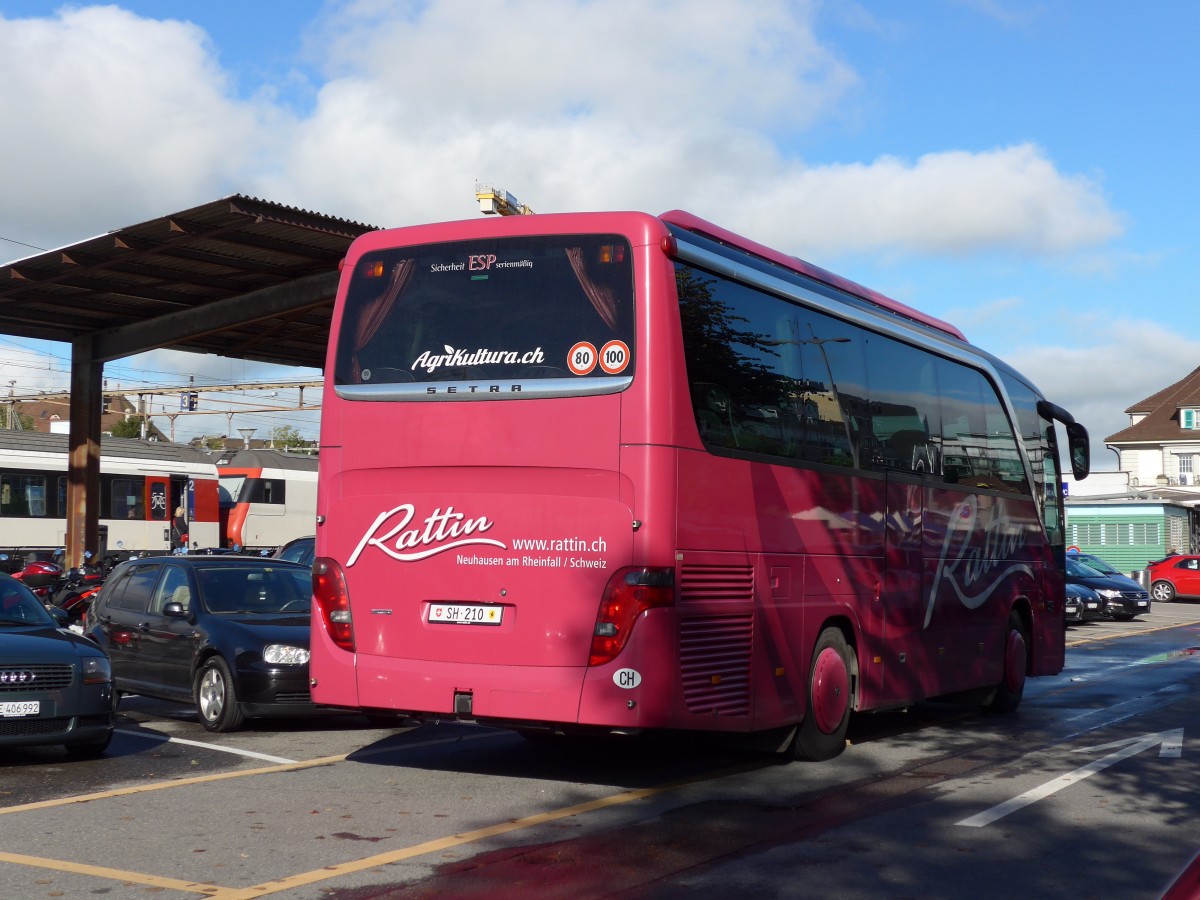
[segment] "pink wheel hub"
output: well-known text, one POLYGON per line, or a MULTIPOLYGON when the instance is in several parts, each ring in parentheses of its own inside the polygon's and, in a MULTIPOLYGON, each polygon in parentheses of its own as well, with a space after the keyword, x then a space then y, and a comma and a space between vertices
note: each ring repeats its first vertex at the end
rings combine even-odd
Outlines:
POLYGON ((836 731, 846 713, 849 702, 849 674, 843 655, 831 648, 825 648, 819 655, 815 663, 812 690, 812 713, 816 725, 822 733, 830 734, 836 731))
POLYGON ((1026 676, 1027 654, 1026 643, 1020 630, 1012 628, 1009 633, 1005 650, 1005 684, 1009 690, 1015 692, 1022 688, 1026 676))

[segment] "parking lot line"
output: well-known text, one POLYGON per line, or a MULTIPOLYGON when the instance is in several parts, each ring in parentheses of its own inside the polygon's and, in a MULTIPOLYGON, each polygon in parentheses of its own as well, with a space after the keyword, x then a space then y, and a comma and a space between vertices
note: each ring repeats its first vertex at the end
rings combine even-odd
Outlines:
POLYGON ((1125 632, 1113 632, 1097 635, 1093 637, 1081 637, 1066 641, 1065 646, 1068 648, 1086 645, 1091 643, 1102 642, 1115 639, 1132 637, 1184 627, 1194 624, 1190 622, 1183 622, 1125 632))
POLYGON ((0 851, 0 861, 24 866, 48 869, 56 872, 83 875, 130 883, 160 890, 176 890, 210 896, 219 895, 224 889, 214 885, 190 882, 159 876, 61 860, 47 859, 0 851))
POLYGON ((179 744, 252 758, 267 762, 285 765, 299 762, 292 759, 279 757, 239 748, 169 736, 151 732, 116 729, 116 733, 143 739, 179 744))
POLYGON ((248 776, 300 770, 344 761, 349 754, 340 754, 326 757, 280 765, 198 776, 104 791, 0 808, 0 815, 50 808, 138 794, 248 776))
POLYGON ((776 765, 773 760, 758 760, 717 771, 678 780, 654 787, 629 790, 593 800, 428 841, 423 843, 274 880, 243 889, 223 889, 207 894, 215 900, 250 900, 357 872, 402 861, 575 816, 644 799, 692 785, 715 780, 776 765))

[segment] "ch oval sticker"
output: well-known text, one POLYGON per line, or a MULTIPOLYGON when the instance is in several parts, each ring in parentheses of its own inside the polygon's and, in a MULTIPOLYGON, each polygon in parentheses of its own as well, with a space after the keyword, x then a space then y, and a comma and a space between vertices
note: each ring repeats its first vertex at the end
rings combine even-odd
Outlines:
POLYGON ((622 668, 613 673, 613 681, 619 687, 625 689, 631 689, 636 688, 641 685, 642 679, 640 673, 636 670, 628 668, 622 668))

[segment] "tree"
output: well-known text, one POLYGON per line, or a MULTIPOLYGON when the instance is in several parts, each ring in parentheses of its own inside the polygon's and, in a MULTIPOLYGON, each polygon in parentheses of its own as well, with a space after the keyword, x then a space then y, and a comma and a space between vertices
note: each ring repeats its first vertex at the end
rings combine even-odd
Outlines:
POLYGON ((113 425, 111 432, 112 436, 123 438, 140 438, 142 434, 143 423, 147 420, 145 416, 137 415, 132 415, 113 425))
POLYGON ((291 426, 283 425, 272 429, 270 436, 271 442, 275 448, 280 449, 306 447, 312 446, 312 442, 304 439, 298 430, 291 426))

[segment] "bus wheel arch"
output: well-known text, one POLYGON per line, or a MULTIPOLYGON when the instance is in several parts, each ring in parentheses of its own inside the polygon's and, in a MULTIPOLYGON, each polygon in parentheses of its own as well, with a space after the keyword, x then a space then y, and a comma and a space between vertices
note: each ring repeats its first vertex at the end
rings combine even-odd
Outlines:
POLYGON ((1002 650, 1002 674, 991 698, 986 705, 991 711, 1005 713, 1014 711, 1020 704, 1032 656, 1030 642, 1031 631, 1028 610, 1018 602, 1010 612, 1002 650))
POLYGON ((793 740, 792 753, 797 760, 818 761, 834 758, 844 750, 850 715, 856 704, 858 681, 858 662, 848 624, 834 621, 824 626, 814 647, 806 682, 806 711, 793 740))

